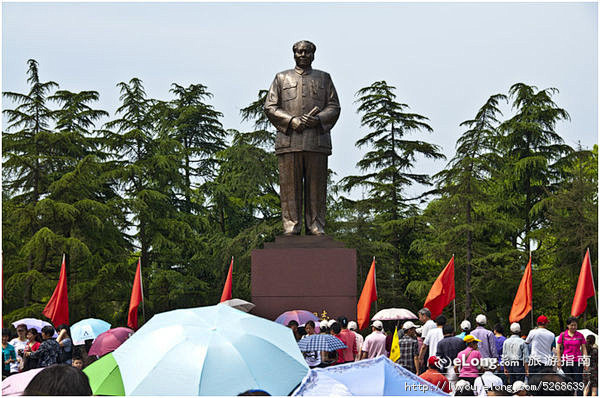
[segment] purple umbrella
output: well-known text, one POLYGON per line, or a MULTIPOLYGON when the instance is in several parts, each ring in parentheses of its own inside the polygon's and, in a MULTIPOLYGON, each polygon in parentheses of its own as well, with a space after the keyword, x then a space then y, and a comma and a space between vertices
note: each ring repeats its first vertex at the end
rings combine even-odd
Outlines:
POLYGON ((93 355, 102 356, 113 351, 117 348, 135 332, 133 330, 125 327, 118 327, 102 333, 95 339, 87 355, 93 355))
POLYGON ((303 325, 310 320, 314 321, 316 323, 320 320, 312 313, 308 311, 304 310, 291 310, 293 311, 288 311, 278 316, 275 322, 279 323, 285 326, 287 326, 290 321, 293 320, 297 321, 299 325, 303 325))
POLYGON ((31 370, 20 373, 15 374, 8 377, 2 381, 2 396, 18 396, 23 395, 25 389, 29 383, 33 378, 37 374, 45 368, 37 368, 31 370))

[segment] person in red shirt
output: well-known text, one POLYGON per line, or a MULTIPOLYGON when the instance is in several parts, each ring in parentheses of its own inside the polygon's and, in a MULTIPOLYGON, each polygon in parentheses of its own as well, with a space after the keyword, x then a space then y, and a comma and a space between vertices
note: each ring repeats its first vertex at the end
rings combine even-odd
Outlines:
POLYGON ((450 393, 450 387, 448 379, 440 372, 438 366, 439 360, 436 356, 432 356, 427 360, 428 366, 428 370, 418 376, 434 385, 435 385, 444 392, 450 393))
POLYGON ((356 341, 355 334, 348 329, 348 319, 345 317, 341 317, 337 319, 337 323, 340 327, 340 331, 335 336, 342 341, 347 347, 347 348, 338 351, 338 363, 353 362, 357 353, 356 341))
MULTIPOLYGON (((24 354, 27 352, 34 352, 38 350, 40 346, 41 337, 38 332, 35 328, 30 328, 27 332, 26 336, 28 340, 27 344, 24 350, 24 354)), ((37 367, 38 361, 30 358, 24 355, 23 366, 22 371, 25 371, 33 369, 37 367)))

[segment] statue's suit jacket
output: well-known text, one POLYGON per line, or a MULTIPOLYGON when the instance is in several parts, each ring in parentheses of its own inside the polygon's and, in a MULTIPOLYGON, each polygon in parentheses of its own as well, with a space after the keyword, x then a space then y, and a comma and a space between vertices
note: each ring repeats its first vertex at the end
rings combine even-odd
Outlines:
POLYGON ((330 130, 339 118, 340 109, 338 97, 333 83, 329 74, 320 70, 295 68, 278 73, 271 86, 265 102, 265 111, 270 121, 277 129, 275 151, 277 155, 285 153, 307 151, 331 155, 331 141, 330 130), (291 119, 310 112, 316 105, 321 111, 317 114, 321 124, 314 128, 308 128, 299 133, 291 129, 290 125, 291 119))

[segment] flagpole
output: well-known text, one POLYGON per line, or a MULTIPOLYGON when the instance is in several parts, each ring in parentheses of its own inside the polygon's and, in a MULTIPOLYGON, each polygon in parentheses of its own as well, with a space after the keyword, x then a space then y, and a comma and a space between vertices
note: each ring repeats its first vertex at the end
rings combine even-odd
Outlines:
MULTIPOLYGON (((375 300, 375 306, 376 312, 377 314, 378 310, 377 300, 375 300)), ((375 271, 374 274, 375 288, 376 290, 376 270, 373 271, 375 271)), ((375 256, 373 256, 373 263, 375 263, 375 256)))
POLYGON ((140 288, 142 295, 142 315, 144 323, 145 323, 145 307, 144 302, 145 302, 144 298, 143 289, 142 275, 141 264, 141 256, 140 258, 140 288))
MULTIPOLYGON (((457 327, 456 310, 456 296, 453 301, 453 308, 454 326, 454 330, 457 331, 457 327)), ((454 259, 454 254, 453 252, 452 259, 454 259)))
POLYGON ((454 325, 454 330, 456 331, 457 326, 456 311, 456 299, 454 299, 453 302, 453 307, 454 325))
POLYGON ((592 282, 593 286, 594 296, 594 301, 596 308, 598 308, 596 290, 595 283, 593 275, 593 269, 591 263, 591 258, 589 254, 589 246, 587 249, 587 257, 589 258, 590 272, 592 282))
MULTIPOLYGON (((533 289, 532 287, 531 298, 531 329, 535 328, 534 327, 534 320, 533 293, 533 289)), ((533 286, 533 272, 532 253, 530 248, 529 253, 530 253, 530 257, 531 265, 530 263, 531 274, 531 282, 533 286)))

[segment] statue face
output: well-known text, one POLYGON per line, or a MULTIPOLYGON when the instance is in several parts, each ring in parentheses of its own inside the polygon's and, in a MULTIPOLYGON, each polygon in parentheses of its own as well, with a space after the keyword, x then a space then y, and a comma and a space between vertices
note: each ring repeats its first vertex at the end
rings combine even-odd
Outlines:
POLYGON ((301 68, 305 68, 310 67, 314 58, 314 53, 309 45, 304 43, 300 43, 294 51, 294 58, 297 66, 301 68))

